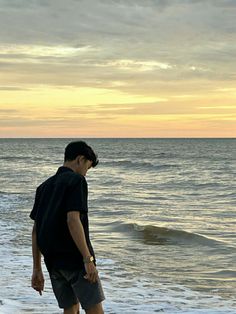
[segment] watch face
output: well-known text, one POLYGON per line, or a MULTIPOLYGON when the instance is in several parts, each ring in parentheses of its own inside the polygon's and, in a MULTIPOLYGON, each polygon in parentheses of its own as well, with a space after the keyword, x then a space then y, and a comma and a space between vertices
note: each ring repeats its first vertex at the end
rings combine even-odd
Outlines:
POLYGON ((94 257, 93 256, 89 256, 85 258, 84 261, 85 263, 89 263, 94 261, 94 257))

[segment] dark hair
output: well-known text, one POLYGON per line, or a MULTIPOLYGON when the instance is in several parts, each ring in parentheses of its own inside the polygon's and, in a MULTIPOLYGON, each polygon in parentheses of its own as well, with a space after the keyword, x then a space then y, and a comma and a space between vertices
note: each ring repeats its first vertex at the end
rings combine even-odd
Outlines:
POLYGON ((68 144, 65 149, 64 160, 65 161, 71 161, 75 159, 76 159, 77 156, 81 155, 85 157, 88 160, 92 161, 92 167, 96 167, 99 161, 97 157, 97 156, 93 150, 86 142, 82 141, 75 141, 68 144))

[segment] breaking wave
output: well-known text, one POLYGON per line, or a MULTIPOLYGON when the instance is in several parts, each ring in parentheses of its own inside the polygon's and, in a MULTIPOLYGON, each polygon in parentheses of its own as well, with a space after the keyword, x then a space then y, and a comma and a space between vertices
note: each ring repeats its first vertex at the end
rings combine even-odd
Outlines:
POLYGON ((195 244, 213 247, 217 245, 222 245, 226 244, 222 241, 208 237, 203 235, 182 230, 172 229, 164 227, 160 227, 152 225, 140 225, 136 223, 127 223, 117 224, 116 222, 113 230, 120 232, 124 232, 133 234, 137 239, 142 240, 145 244, 162 245, 166 245, 189 244, 195 244))

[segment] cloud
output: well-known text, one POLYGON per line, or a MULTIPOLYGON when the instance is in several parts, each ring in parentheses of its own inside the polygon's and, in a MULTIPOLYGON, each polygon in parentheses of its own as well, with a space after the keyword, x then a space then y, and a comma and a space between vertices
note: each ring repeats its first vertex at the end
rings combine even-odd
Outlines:
POLYGON ((192 115, 192 117, 201 115, 203 116, 211 114, 219 115, 219 117, 223 114, 229 115, 234 113, 236 108, 235 105, 210 105, 200 106, 197 102, 190 107, 188 99, 184 101, 181 101, 181 106, 178 101, 161 102, 139 103, 119 103, 97 104, 96 106, 86 107, 83 108, 74 106, 61 108, 56 110, 57 116, 75 117, 95 119, 107 120, 108 118, 112 120, 113 119, 124 117, 131 117, 139 116, 145 118, 145 116, 149 116, 152 115, 153 117, 160 118, 160 116, 175 116, 192 115))
MULTIPOLYGON (((54 46, 62 45, 73 47, 80 45, 89 45, 103 47, 110 47, 113 53, 122 51, 126 53, 126 57, 141 54, 141 58, 150 54, 170 54, 169 48, 175 47, 180 49, 188 47, 188 52, 190 51, 194 42, 199 43, 208 42, 209 37, 217 43, 220 34, 227 35, 228 26, 235 27, 233 16, 227 11, 224 17, 221 13, 221 9, 216 6, 214 1, 181 1, 177 0, 167 1, 126 1, 105 1, 99 0, 75 1, 69 0, 65 3, 61 0, 44 2, 23 0, 16 1, 0 1, 0 8, 2 12, 1 21, 2 26, 0 30, 2 41, 6 43, 37 44, 46 44, 54 46), (146 44, 155 46, 156 50, 145 49, 146 44), (140 48, 130 50, 129 47, 140 48)), ((228 1, 221 1, 221 6, 228 1)))
MULTIPOLYGON (((14 86, 0 86, 0 91, 11 91, 9 92, 14 91, 27 91, 31 89, 27 88, 23 88, 14 86)), ((1 112, 1 108, 0 110, 1 112)))
POLYGON ((15 109, 0 109, 0 116, 6 115, 19 113, 19 111, 15 109))
POLYGON ((232 11, 233 1, 181 1, 177 0, 166 1, 110 1, 98 0, 76 1, 68 0, 66 4, 63 0, 51 1, 12 1, 0 1, 1 19, 0 37, 2 43, 29 44, 50 46, 58 46, 63 45, 68 48, 87 45, 100 48, 108 58, 116 56, 121 55, 121 59, 144 59, 149 60, 157 57, 162 58, 159 62, 171 61, 186 56, 194 54, 196 47, 206 47, 206 43, 220 43, 225 41, 225 36, 232 35, 235 29, 235 25, 232 11), (222 14, 222 7, 227 11, 222 14), (231 10, 227 10, 230 2, 231 10), (175 48, 175 55, 171 52, 175 48))
POLYGON ((170 64, 164 63, 159 62, 150 60, 151 61, 144 61, 126 60, 113 60, 115 61, 111 61, 104 64, 97 64, 97 66, 108 67, 112 67, 123 70, 134 71, 139 71, 143 72, 148 71, 153 71, 157 69, 164 70, 171 69, 172 67, 170 64))
POLYGON ((1 48, 0 57, 3 58, 36 58, 47 57, 62 58, 69 57, 80 56, 81 53, 87 53, 90 51, 94 51, 95 49, 89 46, 73 47, 58 46, 28 45, 2 45, 1 48))
POLYGON ((236 28, 234 10, 235 2, 231 1, 161 0, 133 1, 89 0, 85 1, 73 0, 64 1, 20 0, 0 0, 0 35, 1 39, 0 52, 0 67, 3 73, 0 84, 12 85, 31 84, 89 86, 105 86, 131 92, 137 89, 142 90, 144 85, 147 90, 153 90, 161 86, 163 81, 170 82, 177 82, 203 80, 235 80, 236 28))

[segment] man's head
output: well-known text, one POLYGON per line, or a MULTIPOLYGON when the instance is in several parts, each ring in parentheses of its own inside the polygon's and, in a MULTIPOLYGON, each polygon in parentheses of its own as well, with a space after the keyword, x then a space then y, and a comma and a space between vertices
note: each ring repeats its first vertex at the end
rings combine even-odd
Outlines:
POLYGON ((85 176, 88 170, 92 167, 96 167, 99 161, 98 162, 97 156, 91 147, 87 145, 84 141, 77 141, 69 143, 65 149, 64 160, 64 166, 67 166, 73 169, 75 172, 85 176))

